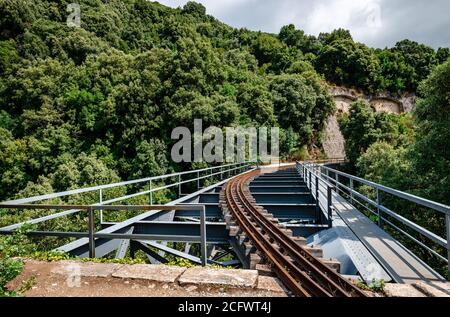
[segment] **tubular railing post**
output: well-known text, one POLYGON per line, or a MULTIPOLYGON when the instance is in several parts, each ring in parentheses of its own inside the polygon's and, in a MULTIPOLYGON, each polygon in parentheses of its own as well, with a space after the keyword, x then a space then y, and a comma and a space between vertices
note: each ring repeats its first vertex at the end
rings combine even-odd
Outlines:
POLYGON ((446 230, 447 244, 447 248, 448 272, 447 280, 450 281, 450 214, 447 210, 446 217, 446 230))
POLYGON ((350 195, 352 205, 353 203, 353 199, 354 201, 353 194, 353 189, 354 191, 353 184, 353 178, 350 178, 350 190, 351 188, 350 195))
POLYGON ((335 173, 335 177, 336 189, 336 193, 339 194, 339 175, 336 171, 335 173))
MULTIPOLYGON (((100 189, 99 192, 99 203, 102 204, 103 202, 103 196, 102 189, 100 189)), ((103 211, 104 210, 100 209, 100 224, 104 223, 103 222, 103 211)))
POLYGON ((319 200, 319 179, 317 175, 315 175, 315 184, 316 200, 316 219, 318 218, 317 215, 318 215, 320 211, 319 200))
POLYGON ((150 205, 154 204, 153 203, 152 188, 152 180, 150 180, 149 183, 149 188, 150 194, 149 192, 150 205))
POLYGON ((197 192, 200 188, 200 178, 199 180, 200 176, 200 172, 198 171, 197 171, 197 192))
POLYGON ((93 207, 89 207, 87 211, 88 211, 88 227, 89 247, 89 258, 95 258, 95 248, 94 229, 94 212, 93 207))
POLYGON ((312 184, 311 175, 311 171, 309 168, 308 172, 309 176, 308 175, 309 188, 312 192, 312 186, 311 188, 312 184))
POLYGON ((181 175, 178 175, 178 197, 181 197, 182 193, 181 192, 181 175))
POLYGON ((206 215, 205 206, 203 205, 201 210, 200 211, 200 225, 201 245, 201 258, 202 266, 206 266, 207 262, 207 254, 206 235, 206 215))
POLYGON ((327 202, 328 220, 328 224, 329 228, 332 228, 332 188, 329 186, 327 186, 327 202))
POLYGON ((376 190, 376 199, 377 205, 378 223, 379 227, 382 228, 381 210, 380 208, 381 202, 381 197, 378 187, 376 190))

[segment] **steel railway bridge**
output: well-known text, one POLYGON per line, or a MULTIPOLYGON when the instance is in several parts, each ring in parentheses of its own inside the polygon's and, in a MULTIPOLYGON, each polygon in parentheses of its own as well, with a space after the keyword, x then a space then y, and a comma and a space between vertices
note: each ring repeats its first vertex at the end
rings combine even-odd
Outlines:
POLYGON ((34 225, 25 234, 35 237, 54 237, 62 243, 55 250, 66 252, 75 257, 104 257, 115 258, 134 257, 137 252, 143 252, 150 263, 167 263, 169 256, 186 259, 198 265, 217 265, 257 269, 262 274, 276 274, 296 296, 365 296, 350 280, 359 279, 369 283, 375 280, 397 283, 411 283, 419 281, 445 281, 444 277, 432 268, 423 254, 449 268, 450 246, 450 207, 390 188, 341 172, 339 166, 343 160, 330 160, 323 162, 298 162, 290 165, 261 167, 251 162, 232 164, 44 195, 3 202, 0 207, 17 213, 26 210, 35 210, 38 217, 0 228, 0 234, 12 234, 25 224, 34 225), (441 221, 446 233, 444 237, 407 219, 400 210, 393 210, 394 200, 410 204, 433 215, 441 221), (85 219, 85 229, 77 232, 51 231, 48 225, 65 217, 72 219, 85 219), (176 192, 177 199, 165 204, 156 204, 159 191, 176 192), (399 240, 411 242, 416 248, 410 250, 399 240), (90 204, 74 204, 70 202, 88 200, 90 204), (422 260, 415 252, 422 250, 422 260))

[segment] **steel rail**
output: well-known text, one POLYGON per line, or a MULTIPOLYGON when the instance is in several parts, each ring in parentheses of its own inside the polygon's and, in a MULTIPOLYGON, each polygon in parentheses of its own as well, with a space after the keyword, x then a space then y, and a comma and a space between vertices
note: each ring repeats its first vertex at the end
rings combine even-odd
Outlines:
POLYGON ((251 240, 273 265, 275 271, 291 290, 298 296, 366 296, 363 292, 332 270, 289 237, 271 221, 262 215, 255 206, 254 199, 249 192, 247 182, 257 174, 257 172, 251 172, 242 175, 230 181, 225 188, 225 193, 227 204, 241 227, 249 236, 251 240))
MULTIPOLYGON (((312 273, 313 273, 315 279, 319 281, 322 285, 327 285, 330 291, 334 295, 340 294, 340 296, 348 296, 349 293, 354 292, 360 292, 360 290, 336 273, 317 258, 313 256, 309 252, 299 245, 276 226, 275 224, 265 217, 243 196, 242 199, 247 200, 247 206, 251 209, 256 220, 262 225, 262 221, 279 236, 279 241, 283 249, 288 252, 304 267, 301 268, 312 273), (329 278, 330 275, 334 278, 329 278)), ((248 191, 248 195, 251 196, 247 186, 246 187, 242 181, 241 186, 241 192, 248 191)))
MULTIPOLYGON (((286 269, 286 267, 292 266, 279 250, 274 247, 263 235, 258 239, 253 238, 252 242, 257 245, 259 250, 265 254, 274 266, 274 269, 279 275, 283 281, 296 295, 304 297, 311 297, 310 293, 301 286, 298 282, 286 269)), ((235 181, 231 181, 226 185, 225 192, 228 206, 231 210, 240 227, 249 235, 258 235, 258 231, 256 227, 250 223, 249 219, 244 216, 241 211, 237 201, 232 196, 233 187, 235 181)))

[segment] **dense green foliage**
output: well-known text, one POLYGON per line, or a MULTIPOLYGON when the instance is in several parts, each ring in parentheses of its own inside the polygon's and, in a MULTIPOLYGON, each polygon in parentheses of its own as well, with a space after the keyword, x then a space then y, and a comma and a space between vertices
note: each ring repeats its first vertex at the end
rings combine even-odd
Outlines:
POLYGON ((81 28, 68 27, 66 23, 68 1, 42 1, 0 0, 0 71, 0 199, 37 194, 160 174, 190 166, 176 166, 169 163, 171 129, 178 126, 192 127, 194 118, 202 118, 204 126, 215 125, 221 127, 239 125, 268 126, 279 125, 284 136, 290 128, 291 141, 296 140, 283 155, 288 155, 305 146, 320 142, 320 134, 326 118, 335 108, 323 80, 297 49, 288 47, 275 36, 230 28, 206 14, 202 5, 191 2, 181 9, 172 9, 143 0, 113 1, 81 0, 81 28))
POLYGON ((304 59, 310 61, 319 72, 325 76, 327 80, 339 85, 344 85, 363 89, 370 93, 382 91, 388 91, 395 94, 406 92, 415 92, 420 82, 426 78, 435 66, 444 62, 450 57, 449 48, 441 48, 436 51, 425 45, 408 40, 400 41, 393 48, 379 49, 372 49, 363 44, 355 42, 347 30, 339 29, 329 33, 322 33, 316 38, 296 29, 292 24, 282 28, 279 35, 280 40, 289 46, 297 48, 303 53, 304 59))
POLYGON ((375 181, 386 183, 392 187, 411 190, 423 196, 450 205, 450 182, 448 176, 450 172, 450 157, 448 149, 450 137, 450 66, 450 60, 436 68, 428 78, 420 84, 419 91, 421 95, 412 115, 404 114, 399 116, 382 113, 377 113, 365 102, 359 101, 352 104, 349 115, 341 115, 340 124, 346 143, 346 153, 352 166, 357 168, 358 173, 375 181), (390 168, 399 168, 398 173, 390 168))
POLYGON ((396 147, 408 144, 414 139, 414 132, 413 125, 410 114, 404 114, 398 115, 381 112, 377 112, 365 101, 360 100, 352 104, 350 108, 349 114, 343 114, 339 119, 341 130, 346 142, 346 155, 350 165, 354 166, 361 155, 365 153, 368 148, 374 143, 378 141, 384 141, 396 147))
POLYGON ((415 115, 417 119, 417 140, 414 144, 412 150, 412 159, 417 175, 420 175, 421 190, 428 198, 450 205, 450 153, 449 149, 450 131, 450 60, 438 67, 437 67, 428 79, 421 84, 419 89, 422 96, 415 110, 415 115))
MULTIPOLYGON (((351 107, 350 115, 341 118, 340 123, 346 142, 346 151, 352 165, 359 176, 390 187, 408 192, 450 206, 450 155, 448 149, 450 137, 450 60, 436 68, 427 79, 420 84, 419 91, 421 96, 411 117, 407 115, 400 116, 375 114, 369 106, 363 102, 355 102, 351 107)), ((445 223, 445 218, 443 214, 385 195, 383 203, 403 216, 428 229, 442 237, 446 238, 445 223)), ((430 262, 445 275, 446 267, 428 252, 414 244, 403 236, 397 234, 395 230, 391 232, 399 239, 414 250, 424 259, 430 262)), ((405 227, 400 226, 404 230, 423 243, 429 245, 430 241, 405 227)), ((439 252, 445 256, 445 250, 438 246, 434 246, 435 251, 439 252)), ((365 192, 370 195, 370 191, 365 192)))

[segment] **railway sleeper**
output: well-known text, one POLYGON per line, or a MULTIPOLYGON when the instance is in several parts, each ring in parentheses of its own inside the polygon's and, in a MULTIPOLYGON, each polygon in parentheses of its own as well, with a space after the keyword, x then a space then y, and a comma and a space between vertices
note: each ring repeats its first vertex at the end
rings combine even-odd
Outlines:
POLYGON ((250 269, 255 270, 257 265, 261 263, 262 259, 262 257, 256 253, 251 253, 249 256, 250 269))
POLYGON ((292 237, 292 238, 297 244, 301 246, 305 246, 307 245, 307 241, 306 238, 300 237, 292 237))
POLYGON ((249 241, 244 242, 243 244, 245 248, 245 255, 250 257, 251 253, 255 253, 256 251, 256 247, 249 241))
POLYGON ((259 275, 262 276, 268 276, 273 277, 277 275, 273 272, 273 271, 272 267, 268 264, 263 264, 259 263, 261 264, 257 264, 255 269, 257 270, 259 275))
POLYGON ((341 265, 341 264, 338 260, 334 259, 322 259, 322 262, 337 273, 340 273, 341 265))
POLYGON ((241 233, 237 235, 238 243, 239 245, 243 245, 245 241, 246 242, 249 241, 249 240, 246 234, 244 233, 246 232, 241 232, 241 233))
POLYGON ((293 231, 289 229, 286 229, 282 228, 281 231, 289 237, 293 237, 293 231))
POLYGON ((241 231, 239 226, 235 225, 231 225, 228 229, 229 229, 229 235, 232 237, 236 237, 241 231))

